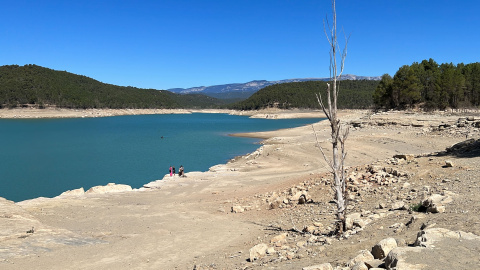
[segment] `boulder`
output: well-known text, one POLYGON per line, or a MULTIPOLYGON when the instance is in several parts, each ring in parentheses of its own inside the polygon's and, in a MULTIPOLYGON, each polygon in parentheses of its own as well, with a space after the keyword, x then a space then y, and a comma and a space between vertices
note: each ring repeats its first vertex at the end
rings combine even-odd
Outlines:
POLYGON ((369 250, 361 250, 356 257, 351 260, 348 264, 349 267, 353 267, 355 265, 359 262, 364 262, 371 261, 375 259, 369 250))
POLYGON ((454 163, 452 161, 448 160, 446 160, 445 163, 445 167, 454 167, 454 163))
POLYGON ((367 269, 384 269, 382 268, 384 264, 383 260, 375 259, 377 260, 368 261, 364 262, 367 267, 369 268, 367 269))
POLYGON ((260 259, 264 257, 269 247, 266 244, 262 243, 263 244, 258 244, 253 247, 249 250, 249 258, 250 262, 252 262, 258 259, 260 259))
POLYGON ((373 255, 375 259, 384 259, 388 254, 391 250, 397 247, 397 243, 395 239, 393 238, 387 238, 382 240, 378 243, 372 248, 372 255, 373 255))
POLYGON ((385 265, 386 269, 405 270, 420 270, 424 268, 424 265, 420 265, 412 264, 406 262, 406 253, 409 252, 409 253, 414 252, 418 253, 422 251, 422 248, 418 247, 402 247, 398 248, 398 247, 390 251, 385 259, 385 265))
POLYGON ((351 270, 367 270, 369 269, 364 262, 360 262, 356 263, 353 267, 352 265, 351 270))

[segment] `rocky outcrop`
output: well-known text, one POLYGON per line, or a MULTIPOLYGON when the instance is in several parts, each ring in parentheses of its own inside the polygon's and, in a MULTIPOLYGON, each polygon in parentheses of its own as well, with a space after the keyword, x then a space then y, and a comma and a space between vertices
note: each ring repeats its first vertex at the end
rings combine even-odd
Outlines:
POLYGON ((18 204, 0 197, 0 260, 1 268, 4 269, 3 263, 12 258, 19 257, 24 257, 30 255, 36 255, 41 251, 49 251, 68 246, 72 246, 76 247, 80 246, 101 243, 105 243, 101 240, 92 238, 93 237, 79 235, 71 231, 62 228, 58 228, 42 223, 38 219, 23 208, 22 205, 35 203, 35 200, 24 201, 18 204))
POLYGON ((58 196, 56 196, 60 198, 67 197, 72 197, 83 196, 85 193, 84 188, 82 187, 77 189, 71 190, 69 190, 62 193, 58 196))
POLYGON ((98 194, 115 193, 120 192, 133 191, 132 190, 131 186, 122 184, 121 184, 110 183, 105 186, 95 186, 91 188, 84 193, 89 194, 98 194))
POLYGON ((480 265, 477 259, 476 263, 471 261, 478 257, 478 251, 480 248, 480 237, 473 234, 460 231, 452 231, 442 228, 430 228, 419 232, 413 247, 406 247, 396 248, 391 251, 385 259, 385 265, 386 269, 394 269, 398 270, 415 269, 477 269, 480 265), (456 260, 441 259, 453 254, 456 254, 456 260))

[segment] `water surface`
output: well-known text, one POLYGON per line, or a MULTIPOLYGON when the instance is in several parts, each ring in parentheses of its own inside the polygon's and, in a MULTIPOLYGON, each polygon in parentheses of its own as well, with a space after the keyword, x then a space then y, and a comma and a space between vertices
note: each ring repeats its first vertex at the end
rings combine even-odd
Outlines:
POLYGON ((283 119, 279 120, 253 119, 243 116, 235 116, 223 114, 197 114, 123 116, 99 118, 47 119, 0 119, 0 196, 15 201, 19 201, 39 197, 55 197, 64 191, 82 187, 86 190, 93 186, 104 185, 111 182, 125 184, 138 188, 148 182, 160 179, 167 173, 171 164, 178 169, 182 164, 186 171, 205 171, 213 165, 224 163, 235 156, 244 155, 258 148, 257 139, 226 136, 231 133, 273 130, 304 125, 320 121, 320 119, 283 119))

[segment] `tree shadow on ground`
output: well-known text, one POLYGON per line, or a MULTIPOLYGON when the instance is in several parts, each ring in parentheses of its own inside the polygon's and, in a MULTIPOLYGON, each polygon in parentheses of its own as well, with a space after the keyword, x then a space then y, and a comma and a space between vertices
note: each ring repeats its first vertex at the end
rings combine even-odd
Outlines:
POLYGON ((447 148, 445 151, 439 152, 434 155, 438 156, 452 156, 462 158, 471 158, 480 157, 480 139, 469 139, 464 141, 447 148))

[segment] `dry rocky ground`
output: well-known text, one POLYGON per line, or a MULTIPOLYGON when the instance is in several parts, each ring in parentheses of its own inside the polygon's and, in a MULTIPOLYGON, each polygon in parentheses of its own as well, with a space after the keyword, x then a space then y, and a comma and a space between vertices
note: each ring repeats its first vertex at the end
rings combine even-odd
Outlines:
MULTIPOLYGON (((326 173, 299 178, 297 184, 288 188, 237 200, 231 209, 232 213, 240 213, 265 226, 265 235, 248 244, 254 245, 244 256, 232 254, 229 258, 242 257, 248 260, 233 266, 210 264, 197 265, 196 269, 370 269, 480 269, 480 217, 478 213, 480 206, 480 182, 478 169, 480 165, 480 144, 479 135, 480 121, 474 117, 459 117, 456 123, 428 123, 381 119, 349 122, 352 128, 373 131, 414 128, 412 136, 420 137, 455 138, 463 141, 442 151, 419 154, 398 154, 384 160, 380 160, 364 165, 349 168, 348 185, 348 231, 340 237, 334 235, 335 211, 330 175, 326 173), (396 247, 400 255, 385 261, 389 251, 396 247), (383 250, 382 243, 394 241, 383 250), (265 217, 260 222, 258 217, 265 217)), ((388 144, 389 139, 381 139, 380 143, 388 144)))
MULTIPOLYGON (((148 191, 104 194, 85 193, 53 199, 41 199, 14 204, 6 200, 0 201, 0 268, 7 269, 307 269, 480 269, 480 196, 480 141, 480 118, 476 112, 433 114, 392 112, 373 115, 367 112, 354 112, 343 117, 350 127, 350 136, 347 142, 348 155, 348 231, 340 237, 333 235, 335 212, 329 174, 319 152, 315 147, 311 127, 246 135, 265 138, 264 145, 250 155, 239 157, 225 165, 213 167, 210 172, 187 174, 188 178, 150 183, 148 191)), ((315 125, 323 148, 328 152, 328 127, 325 122, 315 125)))

